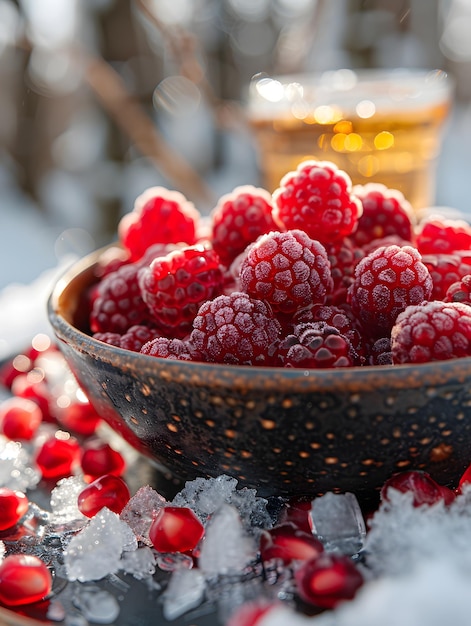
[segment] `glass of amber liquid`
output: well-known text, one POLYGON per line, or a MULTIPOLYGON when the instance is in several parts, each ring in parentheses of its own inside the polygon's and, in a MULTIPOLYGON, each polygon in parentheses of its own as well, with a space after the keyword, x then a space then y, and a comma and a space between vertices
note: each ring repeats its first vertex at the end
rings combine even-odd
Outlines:
POLYGON ((434 205, 436 169, 441 146, 444 123, 449 114, 452 102, 453 80, 442 70, 355 70, 344 69, 316 75, 270 77, 266 75, 255 75, 250 85, 247 110, 249 122, 256 139, 262 185, 272 192, 277 188, 283 175, 292 170, 304 159, 332 161, 349 174, 354 184, 365 184, 372 181, 379 182, 401 191, 415 209, 420 209, 434 205))

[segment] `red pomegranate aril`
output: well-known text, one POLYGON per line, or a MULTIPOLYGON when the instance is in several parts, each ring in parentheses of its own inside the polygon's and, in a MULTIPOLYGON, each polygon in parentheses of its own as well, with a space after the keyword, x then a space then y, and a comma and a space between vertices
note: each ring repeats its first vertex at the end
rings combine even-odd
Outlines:
POLYGON ((26 496, 23 492, 13 490, 3 486, 0 490, 0 531, 2 531, 15 526, 28 510, 29 504, 28 498, 26 496))
POLYGON ((0 602, 7 606, 19 606, 33 603, 43 599, 51 592, 52 586, 52 577, 49 570, 43 561, 34 555, 18 554, 14 554, 6 557, 0 564, 0 602))
POLYGON ((226 625, 227 626, 256 626, 261 623, 261 620, 270 612, 278 607, 282 606, 280 601, 271 601, 263 599, 261 600, 256 600, 245 603, 234 611, 226 625))
POLYGON ((388 489, 393 488, 404 493, 409 492, 413 494, 413 506, 418 507, 424 504, 431 505, 443 500, 446 504, 450 504, 453 500, 455 496, 454 492, 450 489, 437 483, 429 474, 420 470, 412 470, 393 474, 384 484, 381 491, 381 498, 388 501, 388 489))
POLYGON ((307 533, 312 533, 312 522, 310 512, 312 504, 312 500, 298 497, 293 497, 288 502, 283 512, 282 521, 283 523, 287 522, 295 525, 297 529, 301 530, 307 533))
POLYGON ((108 473, 116 476, 121 476, 126 468, 126 464, 124 458, 118 451, 114 449, 107 443, 98 441, 88 443, 82 452, 81 461, 82 470, 85 476, 93 480, 108 473))
POLYGON ((462 475, 459 481, 458 486, 456 490, 457 494, 461 494, 466 486, 468 489, 471 489, 471 463, 466 469, 462 475), (467 487, 469 485, 470 487, 467 487))
POLYGON ((11 390, 14 396, 30 399, 38 404, 41 410, 44 421, 53 422, 54 418, 52 417, 50 408, 51 396, 49 389, 44 379, 44 375, 40 372, 32 369, 30 372, 16 376, 12 384, 11 390))
POLYGON ((87 401, 85 402, 73 402, 66 407, 58 411, 57 418, 60 424, 66 429, 78 434, 85 436, 91 436, 96 430, 101 421, 101 419, 92 405, 87 401))
POLYGON ((44 479, 57 479, 69 476, 73 473, 74 466, 76 466, 80 459, 80 446, 77 440, 67 434, 61 431, 44 442, 40 448, 36 456, 36 464, 40 470, 44 479))
POLYGON ((204 527, 193 511, 189 508, 185 507, 166 506, 160 509, 152 523, 149 532, 150 539, 156 550, 163 553, 173 553, 178 552, 187 553, 193 551, 197 546, 204 534, 204 527))
POLYGON ((33 401, 26 398, 17 397, 13 397, 6 400, 0 404, 0 426, 1 430, 6 437, 12 440, 28 441, 32 439, 42 421, 42 412, 38 404, 33 401))
POLYGON ((82 514, 88 517, 92 517, 105 507, 119 515, 130 498, 130 492, 128 486, 121 477, 110 474, 105 474, 92 482, 83 489, 80 493, 77 501, 78 507, 82 514))
POLYGON ((363 576, 349 557, 324 552, 321 556, 310 560, 302 564, 295 572, 295 579, 298 593, 302 600, 317 607, 328 609, 332 609, 344 600, 351 600, 363 583, 363 576))
POLYGON ((272 559, 281 559, 285 564, 294 560, 301 561, 307 561, 318 556, 323 552, 323 544, 311 534, 298 529, 293 524, 284 524, 263 532, 260 541, 260 550, 262 561, 266 562, 272 559))

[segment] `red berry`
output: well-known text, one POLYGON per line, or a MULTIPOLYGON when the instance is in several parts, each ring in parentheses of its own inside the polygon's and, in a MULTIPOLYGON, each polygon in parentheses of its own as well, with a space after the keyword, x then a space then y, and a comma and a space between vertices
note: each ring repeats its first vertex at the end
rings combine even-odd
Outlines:
POLYGON ((150 527, 149 534, 150 539, 154 547, 158 552, 167 553, 171 553, 180 552, 185 553, 193 551, 197 546, 204 534, 204 528, 202 524, 191 509, 185 507, 165 506, 159 510, 150 527))
POLYGON ((347 292, 354 279, 355 268, 358 263, 365 255, 364 251, 359 248, 348 238, 344 238, 338 242, 326 245, 326 249, 331 268, 331 272, 333 283, 333 289, 331 293, 327 295, 327 302, 330 304, 344 304, 347 299, 347 292))
POLYGON ((355 279, 348 291, 348 299, 354 314, 366 335, 378 338, 388 335, 399 313, 404 310, 407 306, 421 303, 429 298, 432 292, 432 279, 426 266, 422 263, 420 254, 410 246, 399 247, 392 245, 379 248, 362 259, 358 264, 355 271, 355 279))
POLYGON ((120 342, 121 348, 137 352, 141 350, 142 346, 159 335, 159 333, 156 329, 142 325, 131 326, 121 337, 120 342))
POLYGON ((462 493, 464 487, 471 484, 471 466, 470 464, 460 478, 457 490, 457 494, 462 493))
POLYGON ((269 305, 240 292, 234 292, 229 295, 222 295, 202 305, 193 323, 194 328, 190 337, 190 341, 196 350, 200 352, 205 360, 209 362, 255 365, 270 362, 269 349, 280 333, 280 324, 275 318, 269 305))
POLYGON ((36 556, 24 554, 14 554, 6 557, 0 564, 0 602, 7 606, 19 606, 33 603, 43 599, 51 592, 52 586, 52 577, 50 572, 45 563, 36 556))
POLYGON ((78 496, 77 504, 81 513, 90 518, 97 514, 104 507, 119 515, 130 498, 130 492, 128 486, 121 477, 111 474, 105 474, 96 479, 85 487, 78 496))
POLYGON ((221 197, 211 214, 212 226, 212 232, 211 239, 213 247, 219 256, 222 263, 227 266, 254 241, 261 235, 278 229, 272 215, 273 206, 271 194, 264 189, 256 188, 250 185, 236 187, 232 192, 221 197))
POLYGON ((185 341, 177 338, 171 339, 164 337, 158 337, 145 344, 141 349, 141 353, 156 357, 178 360, 191 361, 202 360, 202 356, 194 350, 192 345, 189 341, 185 341))
POLYGON ((55 436, 48 439, 41 446, 36 456, 36 463, 44 479, 57 479, 69 476, 73 474, 74 467, 78 464, 80 457, 80 447, 78 442, 75 438, 67 436, 65 433, 59 432, 55 436))
POLYGON ((80 435, 89 436, 93 434, 102 420, 92 405, 87 401, 81 402, 77 401, 73 401, 65 407, 58 409, 57 414, 58 421, 64 428, 80 435))
POLYGON ((393 363, 420 363, 452 359, 471 355, 471 310, 469 306, 457 302, 447 303, 440 301, 432 301, 421 305, 408 307, 397 318, 391 332, 391 347, 393 363))
POLYGON ((448 254, 462 250, 469 250, 471 247, 471 226, 463 220, 448 220, 438 216, 431 216, 420 223, 417 229, 416 238, 416 244, 418 249, 421 254, 448 254))
POLYGON ((35 434, 42 421, 42 412, 38 404, 31 400, 15 396, 4 401, 0 405, 0 426, 1 430, 6 437, 12 440, 31 440, 35 434))
POLYGON ((432 278, 433 287, 431 299, 442 300, 446 297, 447 290, 453 284, 459 281, 466 275, 471 273, 471 258, 465 254, 457 253, 451 254, 431 254, 423 255, 422 261, 429 271, 432 278))
POLYGON ((444 500, 445 504, 450 504, 454 499, 455 495, 452 490, 438 484, 428 473, 418 470, 411 470, 392 475, 384 484, 381 490, 381 499, 388 500, 388 492, 391 487, 403 493, 411 493, 413 496, 413 505, 417 507, 424 504, 428 505, 432 505, 444 500))
POLYGON ((240 281, 241 291, 246 292, 252 297, 268 302, 274 311, 284 313, 291 313, 312 303, 324 303, 327 295, 332 291, 333 285, 329 262, 325 248, 319 242, 312 239, 304 232, 298 229, 286 232, 272 232, 261 236, 249 249, 240 267, 240 281))
POLYGON ((310 514, 312 504, 312 500, 301 497, 292 497, 287 503, 282 515, 281 523, 288 523, 293 525, 298 529, 312 534, 312 520, 310 514))
POLYGON ((471 305, 471 274, 467 274, 460 280, 454 283, 449 286, 443 299, 446 302, 461 302, 466 304, 471 305))
POLYGON ((106 474, 110 474, 118 476, 122 475, 126 467, 125 460, 121 454, 107 443, 98 440, 96 441, 90 441, 86 443, 81 456, 81 465, 84 475, 92 480, 100 477, 106 474))
MULTIPOLYGON (((264 599, 246 602, 236 609, 231 615, 225 626, 261 626, 265 616, 266 618, 270 612, 282 606, 281 602, 271 601, 264 599)), ((267 621, 268 625, 271 622, 267 621)))
POLYGON ((124 334, 131 326, 145 324, 150 320, 150 314, 142 297, 138 281, 139 266, 135 264, 127 264, 103 278, 97 287, 90 314, 90 327, 93 333, 113 333, 124 334))
POLYGON ((54 421, 51 411, 52 398, 50 390, 46 382, 44 372, 34 369, 29 372, 16 376, 12 384, 11 390, 13 395, 34 401, 41 409, 43 421, 54 421))
POLYGON ((312 238, 318 240, 324 244, 333 242, 351 234, 355 228, 362 211, 361 203, 352 192, 352 185, 350 177, 331 162, 321 162, 308 160, 300 163, 295 171, 287 173, 282 179, 279 187, 274 193, 274 219, 285 229, 299 229, 304 231, 312 238))
POLYGON ((324 552, 321 555, 302 564, 295 572, 296 588, 301 599, 308 603, 321 608, 332 609, 345 600, 351 600, 363 583, 363 577, 359 570, 348 557, 324 552))
POLYGON ((123 216, 118 225, 118 232, 119 238, 125 249, 129 251, 133 261, 140 259, 151 245, 157 243, 169 244, 183 242, 190 246, 196 243, 196 230, 200 215, 195 206, 180 193, 176 191, 171 191, 162 187, 154 187, 148 189, 136 199, 133 211, 123 216))
POLYGON ((357 185, 353 187, 353 192, 361 201, 363 208, 362 214, 358 221, 357 229, 352 233, 351 238, 360 248, 372 241, 393 235, 399 237, 405 241, 412 242, 414 238, 414 231, 412 207, 399 190, 391 189, 380 183, 368 183, 364 185, 357 185))
POLYGON ((139 283, 142 297, 153 316, 153 320, 159 329, 169 336, 181 338, 188 334, 192 327, 192 323, 200 305, 204 302, 213 298, 222 292, 223 278, 218 255, 212 250, 201 245, 176 250, 164 257, 160 257, 154 260, 149 267, 142 269, 139 275, 139 283))
POLYGON ((311 322, 296 326, 292 335, 288 335, 279 342, 276 351, 276 356, 282 367, 305 368, 329 368, 354 366, 357 356, 349 339, 335 328, 324 322, 311 322))
POLYGON ((0 490, 0 532, 16 525, 20 519, 24 516, 28 509, 29 505, 28 499, 24 493, 12 490, 6 487, 2 487, 0 490))
POLYGON ((310 533, 304 531, 297 528, 293 524, 286 523, 263 532, 260 539, 260 552, 262 561, 266 562, 272 559, 280 559, 285 563, 289 563, 294 560, 299 561, 306 561, 316 557, 323 551, 323 544, 310 533))

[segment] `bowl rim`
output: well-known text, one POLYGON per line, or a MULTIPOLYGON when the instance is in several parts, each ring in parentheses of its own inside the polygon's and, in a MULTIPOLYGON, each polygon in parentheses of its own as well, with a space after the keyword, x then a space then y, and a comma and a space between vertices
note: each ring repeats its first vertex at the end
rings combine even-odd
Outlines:
POLYGON ((85 284, 103 252, 114 247, 121 249, 116 242, 98 249, 75 261, 60 275, 53 285, 47 301, 47 310, 49 321, 57 338, 66 343, 70 343, 71 338, 77 340, 80 352, 92 353, 99 360, 112 364, 114 355, 118 355, 123 367, 130 367, 135 363, 147 364, 149 369, 163 369, 167 373, 163 378, 186 374, 189 380, 197 373, 197 379, 219 370, 221 386, 226 378, 233 383, 238 380, 243 386, 255 389, 260 386, 260 380, 270 378, 274 381, 273 390, 281 378, 301 387, 312 387, 316 381, 318 390, 333 388, 340 389, 344 383, 350 387, 350 391, 359 386, 358 390, 371 388, 375 381, 379 379, 386 385, 396 388, 404 386, 404 379, 409 380, 411 387, 434 386, 454 377, 464 384, 471 376, 471 356, 416 364, 375 365, 334 368, 289 368, 262 366, 224 364, 198 361, 183 361, 152 356, 132 351, 102 342, 73 325, 61 309, 61 298, 73 282, 81 279, 85 284), (450 372, 450 377, 446 376, 445 372, 450 372))

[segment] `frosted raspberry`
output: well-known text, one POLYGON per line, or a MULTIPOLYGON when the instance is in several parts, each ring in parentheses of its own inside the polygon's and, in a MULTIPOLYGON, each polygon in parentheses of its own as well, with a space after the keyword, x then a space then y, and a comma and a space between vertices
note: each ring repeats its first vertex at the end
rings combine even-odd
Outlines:
POLYGON ((419 304, 429 299, 432 292, 432 279, 417 250, 409 246, 400 247, 394 245, 379 248, 362 259, 358 264, 355 273, 355 280, 349 289, 348 296, 352 311, 366 335, 378 338, 389 334, 398 314, 411 304, 419 304))
POLYGON ((354 317, 349 306, 345 304, 341 307, 333 305, 327 305, 315 304, 299 311, 294 314, 293 319, 294 326, 301 324, 313 322, 325 322, 328 326, 336 328, 339 333, 347 337, 359 358, 357 364, 363 363, 363 355, 365 351, 362 337, 357 328, 354 317))
POLYGON ((269 364, 268 351, 279 335, 280 326, 268 304, 262 301, 252 298, 245 293, 234 292, 229 295, 221 295, 201 306, 193 323, 194 328, 190 337, 190 341, 196 350, 201 353, 206 361, 211 362, 254 365, 269 364))
POLYGON ((122 334, 132 326, 146 324, 150 319, 150 314, 141 294, 138 282, 138 275, 139 267, 134 264, 127 264, 104 277, 97 287, 94 296, 90 316, 90 327, 93 333, 117 333, 122 334))
POLYGON ((223 277, 218 256, 213 250, 202 245, 198 245, 174 251, 164 257, 159 257, 153 261, 149 267, 142 268, 139 274, 139 283, 142 297, 151 312, 156 326, 169 336, 182 338, 191 330, 193 320, 201 304, 221 293, 223 281, 223 277))
POLYGON ((140 352, 151 356, 175 360, 193 361, 202 360, 202 358, 189 342, 177 338, 172 339, 164 337, 156 337, 141 347, 140 352))
POLYGON ((354 279, 354 273, 356 265, 365 255, 363 251, 358 247, 348 238, 344 238, 338 242, 331 244, 325 246, 331 267, 331 273, 333 281, 333 290, 327 297, 327 301, 331 304, 342 304, 346 302, 348 288, 352 283, 354 279))
POLYGON ((461 302, 465 304, 471 305, 471 274, 467 274, 460 280, 454 283, 448 287, 444 300, 446 302, 461 302))
POLYGON ((448 288, 467 274, 471 274, 471 259, 458 253, 452 254, 427 254, 422 256, 422 261, 428 269, 432 278, 433 284, 432 299, 441 300, 445 298, 448 288))
POLYGON ((267 190, 248 185, 235 188, 232 192, 221 197, 211 214, 212 226, 211 240, 214 249, 218 254, 223 264, 227 266, 251 243, 261 235, 277 229, 272 216, 273 203, 271 194, 267 190))
POLYGON ((369 349, 368 362, 369 365, 393 365, 391 347, 391 341, 389 336, 387 337, 383 337, 376 340, 369 349))
POLYGON ((419 363, 463 357, 471 355, 471 310, 469 306, 458 302, 447 303, 440 301, 433 301, 417 306, 409 306, 397 318, 391 332, 391 348, 394 363, 419 363))
POLYGON ((284 367, 303 368, 332 368, 354 366, 356 359, 356 355, 350 342, 346 336, 341 334, 338 330, 324 322, 312 322, 296 326, 293 334, 282 339, 277 347, 276 356, 279 364, 284 367))
POLYGON ((312 240, 305 232, 298 230, 283 232, 272 232, 261 236, 249 249, 240 269, 240 289, 255 298, 266 300, 274 310, 284 313, 290 313, 315 302, 324 304, 327 294, 332 290, 333 284, 330 269, 330 265, 325 248, 318 241, 312 240))
POLYGON ((354 242, 360 247, 374 240, 394 235, 406 241, 413 242, 414 231, 412 207, 399 190, 391 189, 380 183, 368 183, 364 185, 357 185, 353 187, 353 192, 361 201, 364 210, 358 221, 357 229, 351 235, 354 242))
POLYGON ((152 187, 143 192, 136 200, 133 210, 122 217, 118 225, 118 233, 119 239, 125 249, 129 251, 132 262, 140 259, 151 245, 155 243, 169 244, 182 242, 188 245, 196 244, 196 232, 200 214, 193 204, 177 191, 171 191, 163 187, 152 187))
POLYGON ((416 244, 419 251, 422 255, 431 254, 449 254, 461 250, 469 250, 471 247, 471 226, 463 220, 451 220, 445 219, 440 216, 431 216, 419 223, 416 234, 416 244))
POLYGON ((124 334, 114 333, 96 333, 92 336, 96 339, 114 346, 133 351, 139 352, 144 344, 159 336, 159 332, 155 329, 144 325, 136 325, 129 328, 124 334))
POLYGON ((353 195, 351 179, 346 173, 330 162, 307 160, 299 164, 297 170, 288 173, 282 178, 279 188, 273 193, 274 205, 274 219, 285 229, 301 229, 314 239, 318 240, 323 244, 335 241, 351 234, 355 228, 362 211, 361 202, 353 195))

